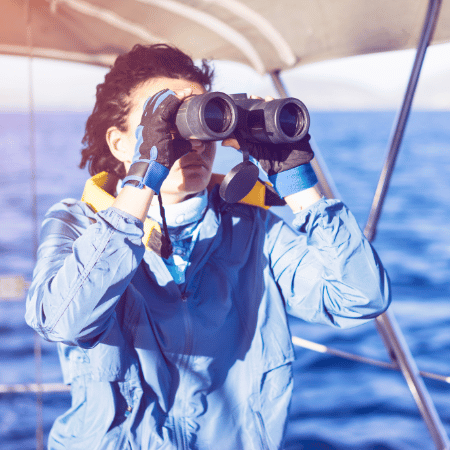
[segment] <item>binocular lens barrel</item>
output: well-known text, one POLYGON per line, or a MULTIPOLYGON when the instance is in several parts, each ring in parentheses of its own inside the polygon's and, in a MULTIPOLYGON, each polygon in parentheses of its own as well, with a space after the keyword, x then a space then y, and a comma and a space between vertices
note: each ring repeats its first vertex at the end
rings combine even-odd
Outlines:
POLYGON ((233 133, 237 123, 237 109, 235 104, 229 96, 220 92, 212 92, 190 97, 183 101, 177 113, 176 120, 176 126, 181 136, 186 139, 197 139, 207 141, 223 140, 233 133))
POLYGON ((254 142, 281 143, 288 143, 300 140, 309 132, 309 114, 304 104, 297 99, 293 98, 274 100, 267 102, 257 99, 248 99, 246 94, 234 94, 230 96, 220 92, 210 92, 185 99, 177 112, 176 125, 181 136, 186 139, 197 139, 207 141, 223 140, 231 136, 237 126, 244 138, 254 142))
POLYGON ((204 107, 204 113, 203 111, 205 125, 211 130, 216 133, 220 133, 229 132, 233 116, 232 111, 228 103, 219 97, 220 98, 213 98, 206 103, 204 107))
POLYGON ((283 106, 280 112, 279 119, 279 124, 281 129, 288 137, 292 138, 297 134, 298 130, 303 128, 303 118, 299 109, 296 104, 288 104, 283 106))
POLYGON ((288 143, 292 143, 300 140, 308 133, 309 129, 310 118, 307 108, 300 100, 293 98, 286 98, 274 100, 267 102, 261 101, 253 106, 249 106, 249 117, 261 111, 264 125, 263 128, 257 127, 250 131, 257 142, 266 142, 275 144, 288 143))

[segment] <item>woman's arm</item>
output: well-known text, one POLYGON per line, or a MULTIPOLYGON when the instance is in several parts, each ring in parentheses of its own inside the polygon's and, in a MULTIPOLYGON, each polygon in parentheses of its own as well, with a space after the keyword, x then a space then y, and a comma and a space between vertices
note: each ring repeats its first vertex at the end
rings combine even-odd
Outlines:
POLYGON ((37 263, 27 298, 26 322, 45 339, 83 347, 91 347, 100 341, 103 335, 108 332, 117 302, 132 278, 143 256, 145 248, 142 242, 142 221, 113 207, 95 214, 83 203, 72 200, 57 204, 49 210, 43 223, 37 263))
POLYGON ((293 212, 295 214, 309 207, 321 199, 322 197, 316 185, 304 190, 284 197, 284 199, 293 212))
POLYGON ((341 201, 321 199, 310 206, 297 213, 293 225, 299 234, 294 233, 286 224, 279 222, 268 232, 271 240, 270 262, 274 276, 281 290, 286 302, 288 312, 307 321, 331 324, 338 327, 351 327, 373 318, 385 311, 390 302, 390 287, 388 277, 376 252, 363 235, 354 217, 341 201))

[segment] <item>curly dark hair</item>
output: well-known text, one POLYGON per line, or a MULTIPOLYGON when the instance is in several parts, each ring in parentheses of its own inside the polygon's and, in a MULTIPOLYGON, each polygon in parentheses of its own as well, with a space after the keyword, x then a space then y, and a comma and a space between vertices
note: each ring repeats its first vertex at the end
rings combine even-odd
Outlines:
POLYGON ((116 185, 119 179, 125 177, 125 169, 124 164, 115 158, 110 151, 106 139, 107 130, 112 126, 116 126, 121 131, 127 131, 127 118, 131 108, 131 94, 137 86, 152 78, 163 77, 186 80, 198 83, 208 91, 211 87, 213 75, 213 70, 206 60, 202 60, 202 67, 197 67, 190 57, 177 48, 165 44, 145 45, 136 44, 129 53, 118 56, 110 71, 105 76, 104 83, 98 85, 96 92, 96 102, 92 113, 88 118, 82 143, 82 158, 79 167, 83 168, 88 164, 89 172, 92 176, 106 170, 110 174, 108 185, 116 185))

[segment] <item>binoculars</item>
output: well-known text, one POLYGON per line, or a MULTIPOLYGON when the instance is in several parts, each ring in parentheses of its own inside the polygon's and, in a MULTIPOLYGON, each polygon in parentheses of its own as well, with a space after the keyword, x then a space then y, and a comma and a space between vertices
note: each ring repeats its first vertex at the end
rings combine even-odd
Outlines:
MULTIPOLYGON (((221 92, 211 92, 190 97, 184 100, 178 109, 175 121, 179 134, 185 139, 196 139, 206 141, 214 141, 223 140, 233 136, 249 142, 277 144, 292 143, 300 140, 309 132, 310 118, 306 106, 298 99, 290 98, 268 101, 257 99, 249 99, 246 94, 236 94, 228 95, 221 92)), ((244 161, 231 169, 221 182, 219 193, 223 200, 230 203, 238 202, 249 193, 257 181, 259 174, 259 168, 249 160, 249 152, 241 147, 244 161)))
POLYGON ((295 142, 301 139, 308 133, 310 121, 308 110, 300 100, 293 98, 279 99, 266 102, 258 99, 249 99, 246 94, 234 94, 230 95, 220 92, 211 92, 190 97, 184 100, 179 109, 176 116, 176 126, 181 136, 186 139, 196 139, 206 141, 219 141, 230 137, 236 129, 246 141, 277 144, 295 142))

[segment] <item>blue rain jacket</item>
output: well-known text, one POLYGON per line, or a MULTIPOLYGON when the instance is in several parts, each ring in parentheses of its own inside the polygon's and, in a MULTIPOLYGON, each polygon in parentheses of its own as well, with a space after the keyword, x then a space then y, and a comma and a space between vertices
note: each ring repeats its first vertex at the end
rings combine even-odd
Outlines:
POLYGON ((83 202, 67 199, 49 209, 43 224, 37 264, 27 300, 26 321, 45 339, 57 342, 65 382, 71 384, 72 408, 56 420, 50 434, 49 448, 53 450, 139 449, 256 450, 281 449, 293 384, 291 364, 294 356, 286 313, 308 321, 346 327, 361 324, 383 312, 389 304, 389 282, 378 256, 362 234, 353 216, 339 200, 322 200, 296 215, 292 229, 270 211, 242 204, 223 203, 216 188, 210 193, 208 206, 183 284, 177 286, 160 256, 143 248, 143 222, 112 207, 96 214, 83 202))

